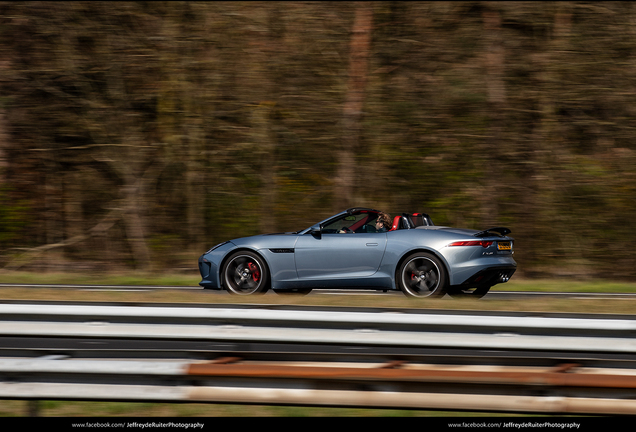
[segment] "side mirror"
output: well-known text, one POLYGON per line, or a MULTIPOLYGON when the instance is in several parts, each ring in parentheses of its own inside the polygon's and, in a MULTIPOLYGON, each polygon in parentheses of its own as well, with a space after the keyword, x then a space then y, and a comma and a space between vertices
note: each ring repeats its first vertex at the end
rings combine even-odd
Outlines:
POLYGON ((320 224, 317 224, 311 227, 309 232, 310 232, 312 236, 316 237, 320 237, 321 235, 321 228, 320 224))

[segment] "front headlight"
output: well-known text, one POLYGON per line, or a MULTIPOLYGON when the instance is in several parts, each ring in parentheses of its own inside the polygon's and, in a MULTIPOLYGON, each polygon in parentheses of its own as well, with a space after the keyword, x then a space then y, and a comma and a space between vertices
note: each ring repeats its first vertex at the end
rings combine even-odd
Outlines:
POLYGON ((225 242, 220 243, 214 246, 208 250, 205 254, 209 254, 210 253, 216 249, 228 243, 229 243, 229 241, 225 241, 225 242))

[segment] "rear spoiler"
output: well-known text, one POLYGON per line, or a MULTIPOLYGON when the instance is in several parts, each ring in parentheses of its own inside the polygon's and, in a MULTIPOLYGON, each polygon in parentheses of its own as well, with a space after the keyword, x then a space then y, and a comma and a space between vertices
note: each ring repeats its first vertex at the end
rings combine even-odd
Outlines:
POLYGON ((507 228, 503 227, 494 227, 477 233, 473 235, 479 238, 491 236, 497 236, 501 237, 505 236, 510 233, 511 233, 511 230, 507 228))

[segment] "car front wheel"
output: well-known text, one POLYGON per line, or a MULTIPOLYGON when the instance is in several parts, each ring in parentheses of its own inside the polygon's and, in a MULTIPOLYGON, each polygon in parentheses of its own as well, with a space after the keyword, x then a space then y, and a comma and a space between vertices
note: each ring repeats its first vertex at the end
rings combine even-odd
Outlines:
POLYGON ((443 264, 433 255, 426 253, 416 253, 411 255, 404 260, 397 273, 397 281, 400 289, 406 296, 419 298, 430 297, 440 297, 444 295, 446 291, 447 279, 445 270, 443 264))
POLYGON ((229 258, 223 272, 223 279, 225 287, 230 294, 241 295, 248 295, 262 293, 266 292, 269 288, 269 276, 267 268, 262 259, 254 253, 247 251, 242 251, 234 254, 229 258))

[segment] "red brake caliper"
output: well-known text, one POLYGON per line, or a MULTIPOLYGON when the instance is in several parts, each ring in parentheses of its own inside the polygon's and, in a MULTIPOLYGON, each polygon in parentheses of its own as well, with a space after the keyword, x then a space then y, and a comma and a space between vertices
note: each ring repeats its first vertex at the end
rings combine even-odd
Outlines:
POLYGON ((251 271, 253 280, 257 283, 260 278, 260 272, 258 268, 254 263, 250 262, 248 265, 249 270, 251 271))

